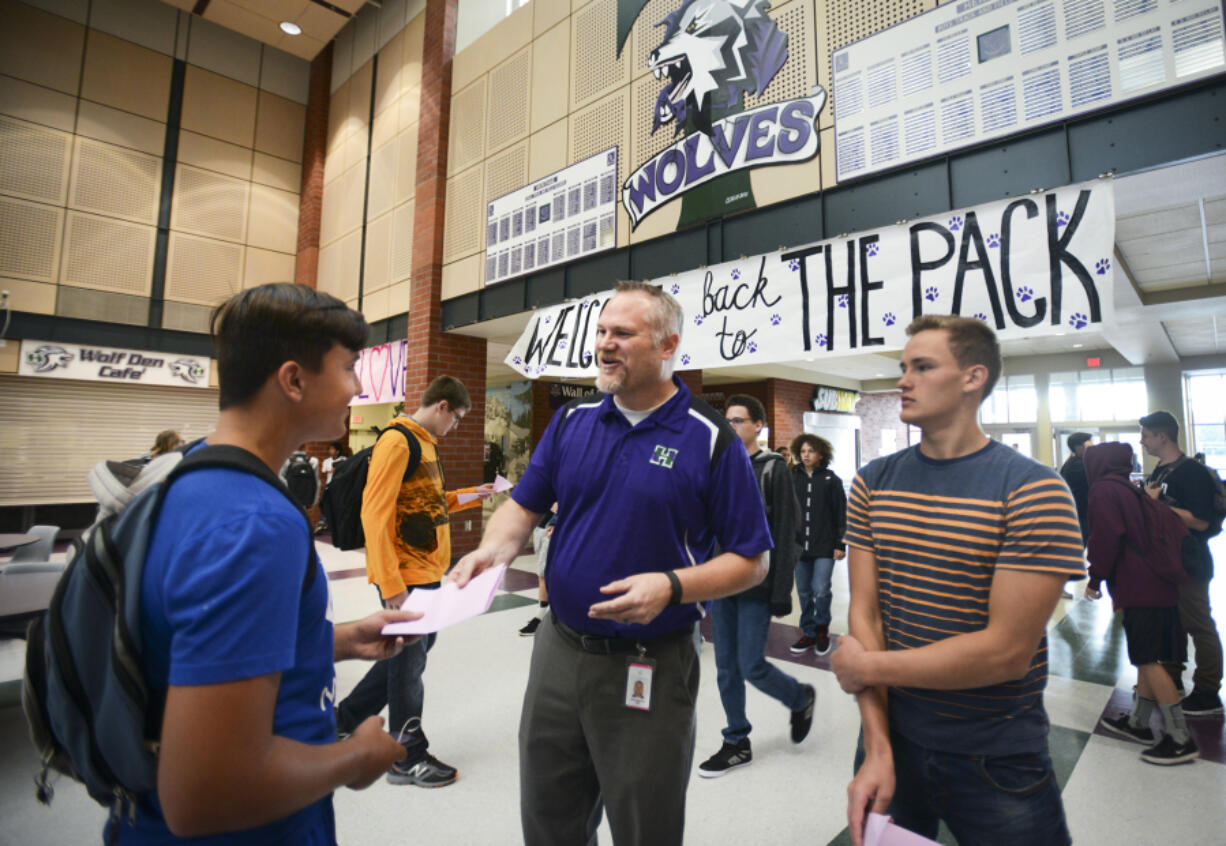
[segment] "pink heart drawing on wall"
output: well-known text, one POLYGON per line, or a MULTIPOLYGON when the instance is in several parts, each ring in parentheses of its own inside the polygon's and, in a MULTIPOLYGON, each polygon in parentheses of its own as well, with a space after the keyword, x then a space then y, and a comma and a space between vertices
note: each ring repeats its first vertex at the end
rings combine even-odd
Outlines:
POLYGON ((391 351, 388 343, 368 349, 368 360, 364 375, 369 376, 369 384, 366 388, 366 392, 372 395, 377 402, 381 402, 383 398, 383 393, 387 386, 387 377, 390 366, 391 351))

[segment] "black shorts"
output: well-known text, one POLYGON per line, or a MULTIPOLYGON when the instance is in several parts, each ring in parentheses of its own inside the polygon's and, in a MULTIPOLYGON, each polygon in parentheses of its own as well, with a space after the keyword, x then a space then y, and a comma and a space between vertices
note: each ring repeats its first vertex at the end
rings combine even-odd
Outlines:
POLYGON ((1181 625, 1177 608, 1172 606, 1155 608, 1125 608, 1123 612, 1123 624, 1130 663, 1136 667, 1159 662, 1184 663, 1187 659, 1186 634, 1181 625))

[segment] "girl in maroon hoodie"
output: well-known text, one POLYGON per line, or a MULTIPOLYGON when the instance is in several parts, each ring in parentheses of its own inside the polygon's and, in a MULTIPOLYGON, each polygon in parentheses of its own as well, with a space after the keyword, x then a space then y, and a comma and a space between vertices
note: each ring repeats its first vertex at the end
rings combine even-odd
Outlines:
POLYGON ((1111 734, 1153 745, 1154 735, 1148 724, 1155 705, 1160 709, 1166 731, 1161 741, 1142 752, 1142 759, 1153 764, 1175 764, 1195 760, 1199 749, 1189 735, 1174 683, 1159 662, 1180 660, 1186 653, 1186 638, 1180 626, 1177 609, 1179 596, 1178 585, 1157 574, 1142 552, 1150 547, 1140 498, 1147 495, 1127 481, 1133 465, 1133 449, 1128 443, 1106 443, 1089 447, 1083 455, 1089 487, 1088 503, 1089 531, 1087 554, 1090 563, 1086 599, 1099 599, 1101 582, 1106 581, 1116 610, 1123 609, 1123 623, 1130 662, 1137 667, 1138 680, 1133 711, 1114 718, 1103 716, 1099 724, 1111 734))

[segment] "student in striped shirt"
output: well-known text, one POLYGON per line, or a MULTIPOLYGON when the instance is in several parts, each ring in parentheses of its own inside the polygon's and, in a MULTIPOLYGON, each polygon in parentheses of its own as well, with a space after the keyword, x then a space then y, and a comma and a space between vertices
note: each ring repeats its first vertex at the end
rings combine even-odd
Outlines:
POLYGON ((848 818, 854 844, 860 846, 866 811, 889 812, 897 824, 934 839, 942 819, 960 844, 1068 844, 1070 839, 1048 751, 1049 724, 1042 698, 1047 672, 1046 626, 1067 580, 1084 576, 1080 529, 1070 492, 1058 473, 987 437, 978 425, 978 409, 1002 371, 999 345, 992 331, 980 320, 948 316, 921 316, 908 327, 909 340, 901 359, 902 420, 921 429, 920 444, 867 464, 854 479, 846 517, 850 586, 849 632, 833 655, 833 668, 843 689, 857 695, 862 719, 862 743, 849 793, 848 818))

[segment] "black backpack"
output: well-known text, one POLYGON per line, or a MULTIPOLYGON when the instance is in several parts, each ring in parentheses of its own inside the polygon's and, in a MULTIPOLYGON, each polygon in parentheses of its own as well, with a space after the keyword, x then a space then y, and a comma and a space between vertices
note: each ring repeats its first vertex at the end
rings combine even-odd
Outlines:
MULTIPOLYGON (((330 530, 332 545, 344 551, 365 547, 365 536, 361 521, 361 507, 374 445, 358 452, 351 458, 336 466, 330 483, 325 490, 320 505, 323 517, 330 530)), ((421 460, 421 446, 416 436, 404 426, 393 425, 379 432, 379 437, 391 430, 399 431, 406 439, 411 454, 402 481, 407 481, 419 467, 421 460)))
MULTIPOLYGON (((231 468, 256 475, 290 498, 277 475, 255 455, 233 445, 205 446, 180 459, 160 459, 146 469, 165 476, 149 484, 117 513, 106 515, 78 543, 52 597, 49 609, 30 623, 21 701, 43 769, 35 779, 37 799, 49 805, 53 792, 48 770, 57 770, 84 784, 90 796, 121 818, 126 802, 130 819, 134 818, 137 800, 155 791, 163 703, 152 694, 144 677, 140 619, 140 595, 143 566, 155 523, 169 486, 185 474, 204 468, 231 468)), ((317 559, 310 543, 302 592, 308 591, 316 575, 317 559)), ((295 503, 303 518, 304 531, 310 532, 306 514, 295 503)))
POLYGON ((305 508, 313 506, 316 501, 319 483, 318 477, 308 455, 302 452, 294 452, 290 458, 284 474, 285 482, 291 496, 297 504, 305 508))

